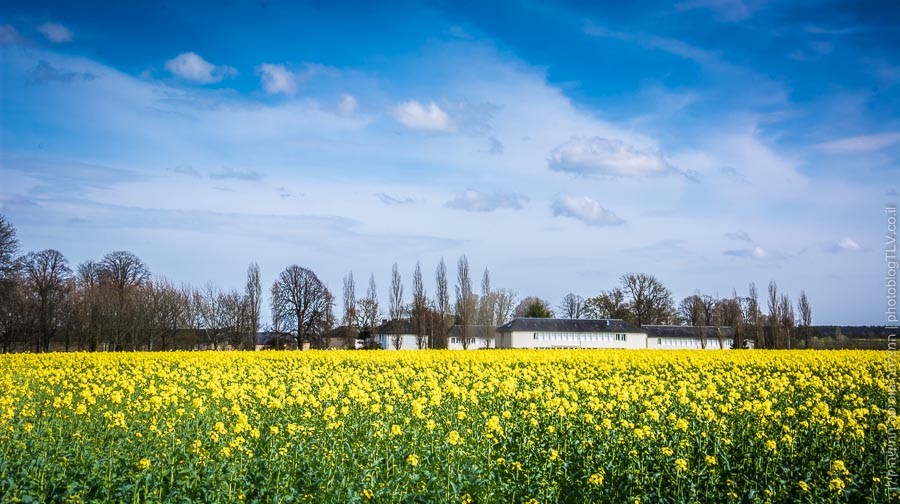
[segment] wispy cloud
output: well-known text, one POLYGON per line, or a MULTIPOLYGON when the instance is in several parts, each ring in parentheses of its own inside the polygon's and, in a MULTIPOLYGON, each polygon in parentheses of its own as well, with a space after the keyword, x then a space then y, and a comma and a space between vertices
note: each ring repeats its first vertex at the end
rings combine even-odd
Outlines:
POLYGON ((528 200, 525 196, 515 193, 486 193, 479 191, 470 189, 456 194, 454 198, 445 204, 449 208, 473 212, 490 212, 501 209, 507 209, 518 210, 523 208, 523 206, 528 200))
POLYGON ((397 196, 393 196, 385 193, 379 192, 374 195, 383 203, 387 205, 408 205, 414 203, 414 199, 410 197, 397 196))
POLYGON ((502 154, 504 150, 504 146, 501 141, 494 137, 488 137, 489 146, 486 153, 493 155, 498 155, 502 154))
POLYGON ((297 197, 298 196, 289 191, 286 187, 282 186, 281 186, 275 189, 278 194, 281 199, 297 197))
POLYGON ((745 231, 739 228, 737 231, 725 233, 725 237, 732 240, 743 241, 748 242, 752 242, 750 235, 745 231))
POLYGON ((170 60, 166 61, 165 68, 172 74, 185 80, 202 84, 209 84, 219 82, 226 78, 237 75, 237 70, 229 66, 224 65, 217 66, 207 61, 197 54, 193 52, 187 52, 181 54, 170 60))
POLYGON ((727 250, 722 253, 727 256, 728 256, 760 260, 770 256, 769 252, 760 246, 756 246, 748 249, 737 249, 727 250))
POLYGON ((711 11, 715 18, 720 21, 731 22, 736 22, 745 20, 751 18, 766 2, 762 0, 749 1, 741 0, 686 0, 676 4, 675 8, 682 11, 687 10, 702 9, 711 11))
POLYGON ((641 33, 626 33, 607 29, 589 21, 585 26, 585 33, 589 35, 633 42, 646 48, 665 52, 703 65, 720 67, 725 66, 717 53, 699 48, 677 39, 641 33))
POLYGON ((197 178, 201 177, 200 172, 195 168, 191 166, 185 165, 180 165, 170 169, 174 173, 185 175, 197 178))
POLYGON ((613 212, 605 208, 598 202, 590 197, 585 196, 561 195, 552 203, 551 207, 554 216, 560 216, 574 218, 588 225, 595 226, 612 226, 624 224, 624 220, 620 218, 613 212))
POLYGON ((30 82, 37 84, 44 84, 54 82, 68 83, 77 80, 92 80, 98 77, 96 74, 85 72, 76 72, 55 67, 46 61, 42 60, 30 71, 30 82))
POLYGON ((223 167, 220 171, 208 174, 211 179, 219 180, 230 179, 246 181, 257 181, 262 179, 263 175, 257 171, 249 170, 240 170, 230 167, 223 167))
POLYGON ((877 151, 894 145, 900 142, 900 132, 887 132, 883 133, 843 138, 821 143, 814 145, 818 149, 830 153, 845 153, 868 152, 877 151))
POLYGON ((358 102, 356 98, 351 94, 345 94, 347 93, 341 95, 338 105, 338 110, 343 114, 347 115, 352 114, 357 110, 358 106, 358 102))
POLYGON ((47 38, 51 43, 63 43, 73 41, 73 33, 67 27, 60 23, 52 22, 48 22, 37 26, 37 30, 47 38))
POLYGON ((14 27, 10 25, 0 25, 0 45, 11 45, 22 44, 26 42, 26 39, 20 35, 14 27))
POLYGON ((455 127, 447 113, 432 100, 427 104, 423 104, 416 100, 410 100, 399 104, 392 111, 394 117, 406 127, 412 129, 417 129, 431 131, 442 131, 446 132, 453 131, 455 127))
MULTIPOLYGON (((276 94, 293 95, 298 92, 300 85, 312 78, 316 75, 329 70, 326 66, 307 62, 302 70, 295 70, 283 64, 264 63, 256 67, 263 88, 267 94, 276 94)), ((344 113, 352 113, 356 107, 356 101, 353 96, 344 94, 339 103, 339 109, 344 113)))
POLYGON ((567 142, 557 147, 549 154, 548 165, 551 170, 581 175, 590 175, 610 177, 635 177, 661 175, 673 172, 674 168, 657 152, 647 149, 640 149, 617 140, 596 137, 590 138, 574 137, 567 142))

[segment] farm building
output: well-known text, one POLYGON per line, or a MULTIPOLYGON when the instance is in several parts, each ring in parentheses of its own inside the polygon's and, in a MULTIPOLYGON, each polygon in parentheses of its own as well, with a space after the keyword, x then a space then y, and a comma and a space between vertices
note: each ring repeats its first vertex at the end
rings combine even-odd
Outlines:
MULTIPOLYGON (((409 318, 393 321, 384 320, 382 324, 375 329, 375 340, 382 349, 418 349, 420 346, 417 342, 416 330, 414 325, 409 318), (395 346, 395 342, 400 344, 395 346)), ((420 343, 422 348, 427 348, 428 344, 428 338, 426 334, 420 343)))
POLYGON ((608 348, 639 349, 646 348, 647 335, 644 330, 630 325, 619 319, 599 319, 593 320, 581 319, 520 318, 516 318, 498 328, 497 348, 608 348))
POLYGON ((468 341, 464 341, 464 327, 460 325, 454 325, 448 333, 448 349, 477 349, 494 348, 497 335, 497 328, 493 326, 470 326, 471 331, 468 337, 468 341))
POLYGON ((631 349, 731 349, 734 337, 733 330, 729 327, 699 327, 664 325, 646 325, 639 328, 631 325, 620 319, 563 319, 517 318, 498 328, 496 348, 608 348, 631 349))
MULTIPOLYGON (((396 321, 385 321, 375 329, 376 343, 383 349, 395 349, 395 342, 399 343, 399 349, 404 350, 419 349, 421 344, 421 348, 428 348, 431 328, 427 327, 426 334, 420 343, 417 339, 414 325, 408 318, 396 321)), ((464 342, 464 328, 458 324, 449 328, 447 335, 447 344, 446 348, 455 350, 493 348, 496 335, 496 328, 492 326, 470 326, 471 331, 464 342)))
POLYGON ((643 325, 647 335, 647 348, 652 349, 731 349, 734 341, 734 333, 731 327, 701 326, 655 325, 643 325))

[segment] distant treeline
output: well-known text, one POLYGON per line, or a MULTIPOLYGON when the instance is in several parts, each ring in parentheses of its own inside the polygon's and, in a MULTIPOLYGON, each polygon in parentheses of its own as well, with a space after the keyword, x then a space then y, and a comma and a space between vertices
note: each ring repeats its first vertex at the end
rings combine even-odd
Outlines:
MULTIPOLYGON (((243 289, 223 291, 211 283, 202 288, 174 283, 152 272, 136 254, 118 250, 71 267, 65 256, 54 248, 20 255, 15 227, 0 213, 0 351, 101 350, 165 350, 191 348, 252 349, 266 345, 257 339, 262 328, 269 334, 290 336, 295 346, 326 347, 336 325, 340 334, 369 336, 385 321, 409 321, 418 339, 435 348, 447 348, 449 328, 459 325, 462 341, 468 341, 476 326, 499 326, 513 317, 620 318, 635 326, 674 324, 693 326, 728 326, 734 329, 735 347, 780 348, 835 348, 856 341, 888 336, 883 327, 859 327, 811 326, 812 311, 805 291, 800 291, 796 304, 771 280, 763 300, 752 282, 746 295, 712 296, 697 292, 676 302, 670 290, 657 277, 643 273, 622 274, 617 285, 588 298, 569 292, 556 307, 538 296, 519 297, 515 290, 492 287, 489 271, 484 269, 479 290, 473 283, 465 255, 458 259, 455 278, 449 275, 442 258, 434 271, 434 291, 426 292, 421 266, 416 263, 408 296, 396 262, 391 272, 387 303, 380 304, 374 275, 370 275, 364 297, 358 298, 352 270, 343 280, 342 313, 335 313, 336 297, 311 269, 292 264, 282 271, 268 291, 269 324, 261 328, 263 297, 259 267, 251 262, 243 289)), ((279 335, 276 346, 284 347, 279 335)))

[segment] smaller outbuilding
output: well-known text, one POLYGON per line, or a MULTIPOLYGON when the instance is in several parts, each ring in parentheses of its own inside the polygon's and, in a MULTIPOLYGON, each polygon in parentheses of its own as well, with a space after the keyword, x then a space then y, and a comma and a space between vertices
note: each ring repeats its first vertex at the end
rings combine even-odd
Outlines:
POLYGON ((731 349, 734 343, 734 332, 731 327, 721 326, 691 326, 669 325, 646 325, 642 327, 647 332, 647 348, 652 349, 704 349, 708 350, 731 349))

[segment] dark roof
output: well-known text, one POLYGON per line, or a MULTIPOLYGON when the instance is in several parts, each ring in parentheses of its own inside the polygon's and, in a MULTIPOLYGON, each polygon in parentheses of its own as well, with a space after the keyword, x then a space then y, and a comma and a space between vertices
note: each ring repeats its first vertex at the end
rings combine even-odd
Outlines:
POLYGON ((331 330, 326 333, 326 338, 343 338, 348 336, 356 338, 360 337, 359 336, 359 331, 358 327, 352 326, 339 326, 331 330))
POLYGON ((620 319, 561 319, 539 318, 516 318, 498 328, 499 332, 525 331, 544 332, 571 332, 594 333, 640 333, 644 331, 631 325, 620 319))
POLYGON ((294 339, 290 333, 284 332, 265 331, 257 333, 257 344, 262 345, 272 345, 279 341, 282 344, 290 344, 294 339))
MULTIPOLYGON (((416 328, 411 318, 405 318, 394 321, 385 321, 374 329, 374 333, 379 335, 400 334, 416 334, 416 328)), ((426 318, 425 323, 425 332, 428 333, 432 331, 430 318, 426 318)))
MULTIPOLYGON (((691 326, 669 325, 644 325, 643 328, 647 333, 648 337, 676 338, 693 338, 697 337, 697 329, 703 330, 707 339, 713 340, 719 337, 718 331, 719 327, 713 326, 691 326)), ((734 332, 732 328, 727 326, 722 326, 722 338, 734 338, 734 332)))
MULTIPOLYGON (((472 328, 472 337, 479 339, 486 339, 494 337, 497 332, 497 328, 493 326, 489 326, 473 325, 472 328)), ((454 325, 448 332, 448 336, 453 337, 461 337, 463 328, 461 325, 454 325)))
POLYGON ((384 322, 375 329, 375 334, 415 334, 416 332, 415 328, 410 319, 399 319, 395 321, 392 320, 384 322))

